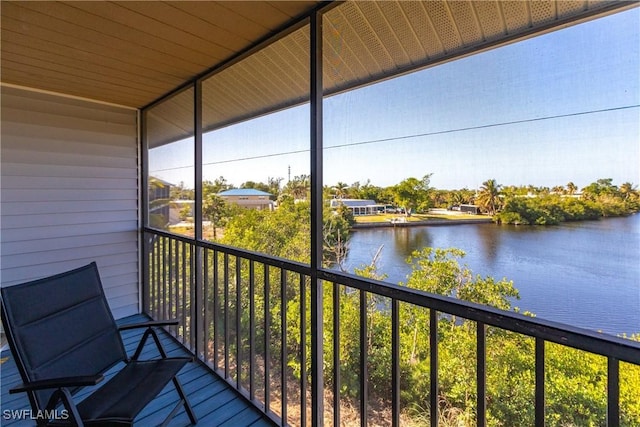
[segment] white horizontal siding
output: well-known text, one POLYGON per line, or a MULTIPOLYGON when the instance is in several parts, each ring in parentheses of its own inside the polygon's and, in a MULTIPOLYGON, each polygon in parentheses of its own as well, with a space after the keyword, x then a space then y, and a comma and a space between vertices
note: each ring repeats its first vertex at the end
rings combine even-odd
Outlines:
POLYGON ((50 201, 37 201, 25 202, 18 204, 7 205, 3 209, 4 215, 21 215, 46 210, 52 214, 59 213, 101 212, 116 211, 126 210, 129 206, 129 201, 114 200, 105 207, 102 201, 50 201))
POLYGON ((117 318, 138 313, 138 259, 138 173, 136 111, 14 88, 2 87, 2 132, 1 136, 0 281, 3 287, 58 273, 96 260, 111 308, 117 318))
MULTIPOLYGON (((121 178, 126 177, 135 172, 130 170, 130 168, 101 167, 93 166, 75 166, 72 168, 62 165, 47 164, 41 166, 37 169, 32 171, 30 176, 57 177, 82 177, 91 176, 97 178, 121 178)), ((23 164, 16 162, 11 162, 3 165, 5 173, 9 176, 20 176, 25 171, 25 167, 32 163, 23 164)), ((136 176, 131 177, 136 178, 136 176)))
MULTIPOLYGON (((36 228, 26 228, 2 230, 1 242, 12 242, 30 239, 39 239, 46 235, 49 238, 63 238, 76 235, 94 235, 97 229, 101 229, 101 224, 94 223, 92 224, 76 224, 72 227, 66 227, 52 226, 48 227, 40 226, 36 228)), ((137 220, 128 220, 130 221, 114 222, 108 224, 109 232, 127 232, 137 226, 137 220)))

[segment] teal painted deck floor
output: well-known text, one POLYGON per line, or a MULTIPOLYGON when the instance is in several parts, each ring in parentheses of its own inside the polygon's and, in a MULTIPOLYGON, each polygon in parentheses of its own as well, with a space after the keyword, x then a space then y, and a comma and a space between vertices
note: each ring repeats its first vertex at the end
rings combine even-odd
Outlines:
MULTIPOLYGON (((273 426, 274 423, 243 398, 223 380, 200 363, 196 362, 186 365, 178 376, 198 419, 198 426, 206 427, 213 426, 231 426, 235 427, 250 426, 273 426)), ((25 393, 9 394, 9 389, 21 381, 15 364, 9 350, 1 352, 0 372, 1 376, 0 425, 20 427, 36 425, 34 421, 11 419, 12 411, 31 409, 25 393)), ((141 413, 136 420, 136 427, 157 426, 162 422, 178 402, 178 396, 171 382, 141 413)), ((161 336, 162 343, 169 356, 183 356, 188 355, 187 351, 167 333, 163 332, 161 336)), ((125 330, 122 335, 128 353, 132 355, 144 330, 125 330)), ((183 407, 170 423, 170 427, 181 427, 191 425, 183 407)), ((153 340, 149 339, 141 358, 152 358, 157 354, 153 340)), ((145 321, 146 317, 139 315, 123 319, 117 323, 124 324, 145 321)), ((91 390, 82 390, 75 396, 78 402, 86 394, 91 390)), ((106 379, 118 369, 117 365, 113 370, 107 373, 106 379)))

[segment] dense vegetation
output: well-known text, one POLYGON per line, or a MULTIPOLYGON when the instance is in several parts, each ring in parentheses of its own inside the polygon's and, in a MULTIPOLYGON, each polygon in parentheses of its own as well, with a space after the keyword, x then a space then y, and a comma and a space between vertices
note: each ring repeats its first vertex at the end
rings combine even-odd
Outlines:
MULTIPOLYGON (((420 180, 413 178, 384 189, 369 184, 348 186, 343 184, 325 188, 325 198, 370 198, 382 203, 390 203, 418 212, 433 207, 445 207, 462 203, 476 203, 499 222, 525 224, 555 224, 562 221, 598 218, 602 216, 623 215, 640 210, 640 196, 631 184, 613 185, 610 180, 600 180, 582 189, 581 195, 571 184, 561 188, 503 187, 494 180, 487 180, 477 193, 467 190, 445 191, 429 188, 429 175, 420 180)), ((225 205, 215 194, 229 187, 223 178, 205 184, 203 211, 211 223, 213 238, 223 243, 301 262, 309 262, 311 212, 308 200, 309 178, 297 177, 281 189, 279 180, 261 189, 272 192, 279 203, 274 211, 247 210, 225 205)), ((602 357, 554 344, 546 344, 546 426, 597 426, 606 424, 607 361, 602 357)), ((534 425, 534 339, 494 328, 487 329, 487 414, 489 426, 534 425)), ((476 325, 472 322, 449 316, 439 316, 438 325, 440 426, 475 426, 476 402, 476 325)), ((462 262, 465 253, 457 249, 422 248, 407 259, 413 270, 403 285, 513 311, 512 301, 518 299, 518 291, 512 281, 473 274, 462 262)), ((412 425, 428 424, 430 393, 429 311, 404 303, 400 308, 400 336, 401 402, 405 424, 412 425)), ((328 391, 333 385, 332 358, 333 310, 340 311, 340 396, 346 407, 357 407, 360 373, 360 293, 342 286, 335 288, 327 283, 324 298, 325 381, 328 391), (340 305, 333 307, 334 291, 339 293, 340 305)), ((367 293, 365 300, 368 325, 367 346, 370 401, 381 407, 390 407, 391 322, 388 301, 367 293)), ((257 340, 285 341, 287 347, 289 377, 306 376, 310 366, 301 366, 297 355, 304 344, 300 342, 300 283, 286 283, 287 306, 281 307, 275 285, 268 305, 274 319, 268 331, 257 330, 257 340), (282 340, 278 318, 283 309, 288 313, 288 334, 282 340)), ((332 212, 327 209, 324 214, 323 259, 326 266, 339 267, 346 254, 353 219, 346 208, 332 212)), ((640 426, 640 365, 621 364, 621 426, 640 426)), ((384 279, 384 272, 377 271, 375 261, 356 270, 360 276, 384 279)), ((260 293, 253 297, 258 311, 263 309, 265 302, 260 293)), ((640 341, 640 334, 628 338, 640 341)))
POLYGON ((500 211, 496 213, 494 217, 497 222, 510 224, 555 225, 565 221, 591 220, 609 216, 623 216, 640 211, 640 197, 638 192, 631 184, 626 183, 619 187, 612 184, 611 179, 601 179, 582 189, 582 193, 577 195, 561 187, 551 192, 547 189, 533 193, 529 192, 524 195, 513 189, 503 192, 504 199, 500 211))
MULTIPOLYGON (((606 412, 607 362, 605 358, 555 345, 547 344, 547 426, 596 426, 605 424, 606 412)), ((534 367, 534 339, 494 328, 489 328, 487 334, 487 405, 489 426, 533 425, 534 367)), ((513 311, 511 301, 519 296, 513 282, 476 275, 461 263, 465 253, 457 249, 422 248, 407 260, 412 265, 412 273, 403 285, 513 311)), ((475 363, 476 323, 443 315, 438 322, 440 378, 441 425, 474 425, 476 408, 475 363)), ((292 199, 287 199, 273 212, 249 210, 236 211, 226 224, 222 242, 308 263, 310 208, 308 202, 294 203, 292 199)), ((401 306, 401 397, 404 417, 419 426, 428 418, 430 354, 429 349, 429 311, 405 304, 401 306)), ((341 398, 349 406, 357 406, 360 377, 359 329, 360 293, 340 286, 340 307, 332 306, 333 287, 329 285, 325 288, 325 379, 328 389, 332 386, 332 314, 335 309, 340 310, 341 321, 340 340, 341 398)), ((367 294, 369 394, 371 400, 382 406, 389 406, 391 321, 387 301, 367 294)), ((640 366, 623 365, 621 372, 621 426, 640 426, 640 366)), ((351 218, 345 209, 342 213, 325 215, 325 263, 334 265, 340 262, 347 247, 351 218)), ((294 355, 300 350, 299 326, 300 295, 298 285, 294 282, 288 292, 289 331, 286 341, 290 358, 288 366, 297 378, 307 370, 294 355)), ((368 277, 385 278, 373 263, 357 270, 357 274, 368 277)), ((274 296, 272 311, 277 314, 281 309, 274 296)), ((277 336, 279 324, 276 320, 271 337, 277 336)))

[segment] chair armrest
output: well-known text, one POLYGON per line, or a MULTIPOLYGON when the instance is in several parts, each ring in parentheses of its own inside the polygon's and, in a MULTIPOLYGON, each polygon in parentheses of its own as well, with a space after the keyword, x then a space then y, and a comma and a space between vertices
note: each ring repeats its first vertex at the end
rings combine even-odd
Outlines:
POLYGON ((120 331, 139 328, 144 328, 158 326, 167 326, 178 325, 178 319, 173 319, 171 320, 166 320, 150 321, 138 323, 124 325, 117 327, 120 331))
POLYGON ((38 380, 26 383, 24 383, 9 390, 10 394, 46 389, 56 388, 71 387, 90 386, 95 385, 102 381, 105 377, 101 374, 97 374, 97 375, 66 377, 38 380))

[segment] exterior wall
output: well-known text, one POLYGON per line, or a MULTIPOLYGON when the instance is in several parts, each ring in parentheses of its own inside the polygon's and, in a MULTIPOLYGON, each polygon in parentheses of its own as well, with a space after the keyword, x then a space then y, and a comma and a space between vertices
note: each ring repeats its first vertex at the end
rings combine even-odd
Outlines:
POLYGON ((2 86, 1 99, 2 126, 1 131, 0 284, 7 286, 65 271, 93 261, 97 262, 108 299, 116 319, 138 312, 138 290, 139 276, 138 253, 138 197, 137 112, 133 110, 2 86))
POLYGON ((241 196, 232 195, 228 196, 220 196, 228 203, 232 203, 245 208, 254 209, 273 209, 273 202, 266 196, 241 196))

